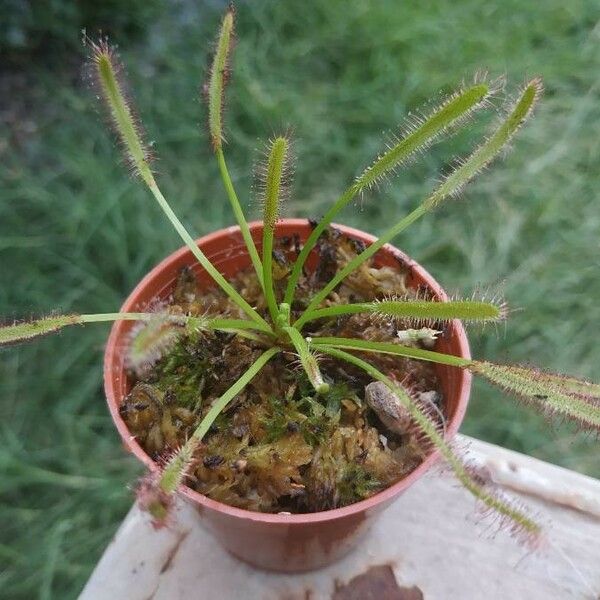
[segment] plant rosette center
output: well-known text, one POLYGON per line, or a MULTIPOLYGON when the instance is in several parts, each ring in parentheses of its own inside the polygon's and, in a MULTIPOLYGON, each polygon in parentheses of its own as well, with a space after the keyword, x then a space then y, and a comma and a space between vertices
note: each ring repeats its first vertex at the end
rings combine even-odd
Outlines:
POLYGON ((234 39, 234 9, 230 6, 224 13, 206 86, 210 143, 252 267, 228 281, 197 244, 162 193, 151 165, 153 156, 131 102, 116 51, 105 38, 91 43, 90 69, 98 98, 102 98, 132 173, 141 180, 215 288, 201 293, 190 269, 181 272, 172 300, 160 311, 54 315, 0 326, 0 346, 26 341, 75 325, 116 321, 137 321, 127 347, 127 364, 135 385, 119 409, 131 432, 161 468, 139 485, 140 500, 161 526, 166 523, 175 493, 185 483, 221 503, 266 512, 313 512, 343 506, 371 496, 407 475, 435 449, 470 493, 514 533, 535 544, 541 540, 541 526, 519 507, 507 501, 459 455, 447 441, 445 405, 435 376, 436 368, 459 368, 483 378, 548 416, 571 420, 582 429, 600 432, 600 385, 526 366, 498 364, 437 351, 437 342, 452 323, 482 324, 504 320, 509 311, 499 298, 440 299, 406 287, 401 270, 375 266, 372 259, 407 228, 462 192, 466 185, 504 153, 533 112, 543 90, 540 78, 533 78, 505 102, 500 116, 488 133, 415 207, 366 246, 336 234, 330 223, 358 196, 369 194, 433 144, 496 104, 492 99, 503 86, 482 76, 412 118, 338 197, 319 221, 312 222, 307 238, 290 252, 274 237, 282 203, 289 195, 293 169, 292 137, 285 133, 268 140, 263 161, 258 165, 256 187, 263 210, 262 245, 259 253, 224 159, 223 111, 234 39), (315 272, 307 274, 305 266, 314 250, 320 255, 315 272))
MULTIPOLYGON (((137 350, 136 361, 128 360, 132 389, 119 408, 121 417, 147 454, 160 462, 180 448, 205 419, 261 352, 278 352, 269 361, 221 411, 204 432, 201 442, 192 448, 194 459, 185 474, 186 485, 213 499, 244 509, 265 512, 307 513, 333 509, 364 500, 395 483, 419 465, 429 450, 419 442, 417 429, 392 394, 381 403, 382 396, 365 391, 373 379, 367 374, 319 351, 312 338, 349 335, 396 344, 399 330, 413 332, 409 343, 418 349, 432 344, 433 329, 407 330, 412 322, 360 313, 319 317, 303 325, 309 336, 292 325, 325 275, 337 271, 363 247, 334 229, 326 230, 319 244, 317 269, 298 279, 298 301, 293 308, 280 301, 272 332, 214 331, 175 324, 176 337, 169 336, 169 324, 158 336, 151 321, 135 327, 128 346, 137 350), (139 341, 148 342, 146 361, 139 341)), ((441 386, 432 364, 383 355, 373 361, 396 381, 401 381, 430 411, 441 432, 447 420, 441 386)), ((397 267, 377 266, 370 260, 367 267, 338 289, 328 307, 343 306, 351 299, 369 302, 391 293, 408 298, 418 295, 406 285, 407 271, 396 261, 397 267)), ((201 290, 191 270, 185 268, 179 275, 168 306, 163 306, 162 314, 187 315, 187 319, 211 319, 234 314, 238 306, 218 289, 201 290)), ((242 290, 247 301, 269 321, 267 301, 253 270, 248 268, 229 280, 235 289, 242 290)), ((278 257, 277 294, 282 293, 295 258, 286 249, 284 240, 276 240, 274 246, 278 257)), ((155 506, 158 520, 165 511, 164 505, 155 506)), ((145 499, 149 486, 143 486, 145 499)))

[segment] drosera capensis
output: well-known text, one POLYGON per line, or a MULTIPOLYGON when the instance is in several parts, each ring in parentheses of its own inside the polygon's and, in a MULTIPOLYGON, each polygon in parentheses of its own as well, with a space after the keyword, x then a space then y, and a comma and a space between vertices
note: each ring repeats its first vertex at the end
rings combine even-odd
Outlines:
POLYGON ((340 285, 413 223, 461 193, 472 179, 505 153, 517 132, 532 114, 543 92, 540 78, 528 80, 499 114, 497 123, 471 154, 457 161, 452 171, 407 215, 398 219, 373 243, 362 249, 319 287, 318 291, 299 305, 298 288, 306 262, 337 214, 358 195, 376 193, 379 183, 410 163, 421 153, 490 108, 496 85, 481 77, 450 95, 447 99, 402 130, 334 202, 298 251, 284 286, 275 284, 274 242, 281 202, 287 193, 291 142, 289 134, 272 137, 262 172, 263 233, 261 255, 254 242, 226 164, 224 124, 225 89, 230 75, 235 23, 235 13, 231 7, 225 11, 205 89, 209 136, 226 192, 241 233, 259 286, 264 293, 265 311, 253 306, 203 253, 161 192, 152 169, 152 158, 124 82, 124 71, 113 48, 105 38, 89 43, 92 71, 132 174, 141 179, 195 258, 240 314, 199 315, 171 314, 168 310, 123 313, 54 315, 0 326, 0 346, 9 345, 57 332, 67 326, 123 320, 140 321, 130 339, 129 364, 134 371, 162 359, 182 336, 217 330, 256 341, 263 349, 231 385, 214 402, 186 441, 163 458, 160 470, 142 481, 139 487, 140 502, 159 526, 168 521, 174 495, 183 484, 209 429, 217 423, 225 408, 235 401, 257 374, 275 359, 292 357, 317 395, 327 395, 331 403, 338 401, 318 364, 322 357, 334 357, 383 384, 402 402, 426 446, 439 452, 464 487, 486 508, 498 515, 509 529, 536 545, 542 537, 542 527, 521 508, 495 493, 465 463, 412 392, 371 364, 370 356, 389 356, 465 368, 548 415, 573 421, 583 430, 600 432, 600 385, 519 365, 504 365, 458 357, 430 349, 445 323, 456 319, 474 323, 497 322, 508 317, 505 303, 474 299, 439 301, 423 297, 382 297, 375 301, 341 304, 331 301, 340 285), (397 337, 392 343, 358 338, 310 335, 316 321, 359 315, 398 326, 397 337))

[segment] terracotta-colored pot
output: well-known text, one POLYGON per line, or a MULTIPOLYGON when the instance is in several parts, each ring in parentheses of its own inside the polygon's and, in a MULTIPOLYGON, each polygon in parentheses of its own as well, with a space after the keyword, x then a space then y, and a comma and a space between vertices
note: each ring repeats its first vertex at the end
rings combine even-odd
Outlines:
MULTIPOLYGON (((415 481, 427 471, 439 457, 434 452, 408 476, 373 497, 342 508, 311 514, 266 514, 239 509, 212 500, 187 487, 181 489, 181 495, 196 507, 201 516, 201 521, 230 553, 255 566, 266 569, 289 572, 315 569, 337 560, 353 548, 367 531, 376 516, 415 481)), ((157 467, 130 433, 117 409, 130 388, 124 365, 124 346, 133 322, 121 321, 113 325, 105 352, 104 373, 105 389, 110 412, 127 449, 151 469, 157 467)), ((122 306, 121 311, 133 312, 141 310, 158 298, 166 299, 172 291, 178 273, 184 265, 194 268, 202 285, 214 285, 185 246, 163 260, 140 282, 122 306)), ((198 240, 197 244, 225 276, 230 277, 251 264, 238 227, 231 227, 208 235, 198 240)), ((449 421, 447 425, 447 436, 454 435, 463 419, 468 400, 471 380, 467 371, 452 367, 435 365, 441 382, 449 421)), ((440 286, 422 267, 388 244, 376 256, 377 264, 395 266, 399 263, 409 269, 409 284, 414 287, 427 286, 440 300, 447 297, 440 286)), ((449 329, 449 333, 437 342, 437 350, 468 358, 470 354, 466 334, 460 322, 454 321, 449 329)), ((311 230, 309 223, 303 219, 285 219, 277 224, 276 237, 298 235, 305 241, 311 230)), ((345 226, 334 225, 346 235, 369 244, 376 240, 373 236, 345 226)), ((253 238, 260 247, 262 232, 262 222, 250 224, 253 238)))

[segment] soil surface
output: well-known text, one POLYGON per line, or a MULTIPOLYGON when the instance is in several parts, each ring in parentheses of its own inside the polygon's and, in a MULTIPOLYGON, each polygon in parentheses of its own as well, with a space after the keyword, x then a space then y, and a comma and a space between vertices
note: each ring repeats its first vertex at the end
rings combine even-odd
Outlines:
MULTIPOLYGON (((386 488, 413 470, 422 460, 425 452, 414 427, 401 434, 388 428, 366 401, 364 388, 372 381, 365 373, 347 363, 322 356, 319 367, 331 388, 327 394, 317 395, 303 371, 292 347, 273 358, 217 419, 200 446, 187 485, 213 499, 236 507, 263 512, 316 512, 344 506, 366 498, 386 488)), ((134 385, 119 411, 147 454, 159 461, 187 440, 216 399, 227 390, 270 344, 267 340, 249 339, 234 333, 207 331, 163 338, 161 349, 152 349, 144 363, 137 362, 130 374, 134 385)), ((393 296, 413 298, 418 291, 407 289, 405 268, 378 267, 368 261, 329 296, 323 306, 368 301, 393 296)), ((292 319, 298 316, 316 291, 363 248, 359 243, 330 228, 319 241, 317 269, 301 277, 292 309, 292 319)), ((243 319, 244 315, 219 289, 201 290, 191 269, 182 270, 171 298, 159 310, 173 314, 220 316, 243 319)), ((433 404, 441 427, 443 418, 443 402, 433 366, 424 362, 371 353, 361 356, 413 393, 433 404)), ((358 314, 309 322, 302 331, 305 336, 337 336, 382 341, 399 341, 398 332, 416 325, 376 318, 371 314, 358 314)), ((278 296, 282 297, 293 257, 298 251, 299 241, 287 238, 276 240, 274 277, 278 296)), ((247 270, 232 280, 232 284, 265 318, 268 313, 262 291, 253 271, 247 270)), ((157 346, 162 332, 156 332, 157 346)))

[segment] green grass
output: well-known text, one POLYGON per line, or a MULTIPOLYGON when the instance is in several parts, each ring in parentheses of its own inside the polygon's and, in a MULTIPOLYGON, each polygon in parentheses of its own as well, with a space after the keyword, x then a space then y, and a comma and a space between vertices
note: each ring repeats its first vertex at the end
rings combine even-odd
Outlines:
MULTIPOLYGON (((470 332, 475 355, 481 358, 527 362, 596 379, 600 355, 597 332, 600 321, 600 220, 597 166, 600 162, 600 65, 596 0, 534 3, 468 0, 440 2, 428 11, 417 2, 271 1, 240 7, 234 72, 226 114, 229 165, 238 191, 256 218, 260 213, 251 196, 251 168, 262 140, 289 124, 294 127, 298 159, 293 198, 284 209, 287 215, 318 216, 380 148, 382 135, 439 90, 448 90, 483 66, 495 75, 506 73, 513 86, 536 74, 544 77, 547 92, 536 118, 527 126, 506 162, 485 173, 466 195, 410 229, 396 244, 424 264, 447 289, 464 295, 477 285, 502 289, 515 311, 505 328, 470 332)), ((147 269, 181 244, 145 190, 119 167, 119 154, 86 86, 66 72, 60 76, 30 65, 30 87, 19 91, 7 140, 0 145, 0 313, 9 318, 50 313, 53 309, 94 312, 115 310, 147 269)), ((0 532, 0 589, 9 598, 74 598, 133 500, 128 486, 141 470, 124 452, 105 407, 101 383, 101 359, 107 326, 89 326, 21 348, 9 348, 0 354, 0 532)), ((234 221, 206 138, 204 105, 197 99, 209 42, 217 30, 218 10, 186 6, 164 12, 146 40, 122 50, 149 139, 156 140, 158 180, 185 224, 198 236, 234 221)), ((551 426, 484 385, 476 385, 462 431, 596 476, 600 474, 594 440, 575 441, 572 428, 551 426)), ((471 147, 472 135, 461 135, 439 147, 376 194, 369 195, 344 214, 343 221, 375 234, 409 210, 431 189, 438 170, 471 147)))

